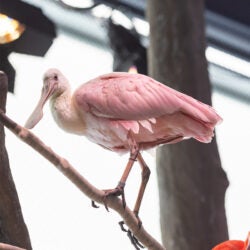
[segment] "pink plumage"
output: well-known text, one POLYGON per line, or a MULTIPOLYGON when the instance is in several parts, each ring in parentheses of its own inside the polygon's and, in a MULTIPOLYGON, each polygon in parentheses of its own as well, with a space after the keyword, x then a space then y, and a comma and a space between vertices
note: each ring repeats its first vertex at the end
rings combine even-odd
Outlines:
POLYGON ((172 89, 156 81, 149 77, 139 74, 133 74, 117 72, 101 76, 90 81, 82 85, 74 92, 73 96, 76 108, 83 118, 87 114, 92 117, 89 121, 91 123, 99 123, 102 125, 93 125, 98 127, 96 131, 92 131, 92 124, 86 123, 87 128, 87 135, 90 131, 90 137, 95 142, 95 133, 102 133, 105 138, 101 141, 97 139, 96 142, 112 150, 130 150, 126 140, 126 135, 130 129, 133 133, 136 141, 141 149, 149 148, 164 143, 171 143, 179 141, 183 139, 192 137, 202 142, 206 143, 211 141, 213 134, 214 126, 222 121, 213 108, 194 99, 186 95, 172 89))
POLYGON ((72 95, 68 81, 58 69, 49 69, 44 76, 44 83, 41 98, 26 124, 27 129, 35 126, 42 117, 42 109, 46 101, 50 99, 52 115, 59 126, 63 129, 68 132, 86 136, 90 140, 99 145, 107 149, 117 152, 130 152, 130 157, 127 165, 117 187, 113 189, 105 191, 105 197, 112 195, 122 195, 123 203, 125 207, 124 186, 127 178, 135 160, 137 159, 142 169, 142 180, 134 210, 140 224, 138 213, 144 191, 149 177, 150 171, 140 153, 141 150, 148 149, 161 144, 175 143, 188 138, 193 138, 201 142, 206 143, 210 142, 214 134, 214 126, 222 121, 221 117, 217 114, 213 108, 196 100, 191 97, 174 90, 149 77, 139 74, 132 74, 119 72, 103 75, 81 85, 72 95))

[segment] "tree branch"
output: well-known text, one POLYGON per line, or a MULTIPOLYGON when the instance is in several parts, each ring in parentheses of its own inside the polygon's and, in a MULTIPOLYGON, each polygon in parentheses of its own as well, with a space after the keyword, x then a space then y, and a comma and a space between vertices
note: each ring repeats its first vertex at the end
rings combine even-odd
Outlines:
POLYGON ((0 241, 0 250, 26 250, 24 248, 20 248, 9 244, 1 243, 0 241))
MULTIPOLYGON (((43 156, 49 161, 60 171, 78 187, 82 192, 92 200, 99 203, 103 203, 104 191, 98 189, 91 184, 78 172, 73 167, 68 161, 55 153, 52 149, 47 146, 36 136, 31 132, 25 128, 19 125, 5 115, 4 111, 0 110, 0 122, 10 130, 18 137, 34 149, 43 156)), ((132 211, 127 207, 124 210, 121 200, 117 197, 111 196, 107 198, 107 206, 111 208, 121 215, 125 223, 130 229, 134 236, 146 247, 151 250, 164 250, 165 248, 159 243, 142 227, 138 229, 138 223, 137 219, 132 211)))

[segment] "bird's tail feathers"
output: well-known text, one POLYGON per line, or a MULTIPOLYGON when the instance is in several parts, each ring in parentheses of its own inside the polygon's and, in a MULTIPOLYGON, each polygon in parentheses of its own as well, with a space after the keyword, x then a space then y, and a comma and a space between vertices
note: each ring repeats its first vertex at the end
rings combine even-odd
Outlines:
POLYGON ((188 105, 184 105, 183 112, 187 114, 187 113, 192 114, 193 118, 195 118, 200 121, 206 126, 210 128, 214 128, 214 126, 221 123, 222 121, 222 119, 217 113, 214 109, 214 108, 195 99, 189 96, 183 94, 179 94, 177 95, 181 98, 180 99, 184 100, 186 104, 190 104, 188 105))

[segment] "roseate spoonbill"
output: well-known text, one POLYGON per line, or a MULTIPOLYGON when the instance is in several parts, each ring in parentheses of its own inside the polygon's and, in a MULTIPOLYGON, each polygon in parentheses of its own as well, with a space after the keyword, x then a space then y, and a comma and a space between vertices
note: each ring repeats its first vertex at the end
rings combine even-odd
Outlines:
POLYGON ((35 109, 26 123, 26 128, 32 128, 39 122, 43 115, 42 109, 46 101, 50 99, 51 108, 52 114, 57 124, 63 129, 68 132, 86 136, 91 141, 107 149, 117 152, 130 152, 130 157, 124 172, 116 188, 105 191, 104 204, 107 196, 112 195, 121 195, 124 207, 125 207, 124 188, 129 173, 135 161, 138 160, 142 170, 142 179, 134 209, 135 214, 139 220, 138 214, 145 188, 150 175, 150 171, 143 158, 140 151, 154 147, 161 144, 166 144, 175 143, 191 137, 203 143, 209 143, 214 135, 213 131, 216 124, 222 121, 221 117, 215 112, 213 108, 175 90, 170 88, 159 82, 147 76, 139 74, 132 74, 121 72, 116 72, 100 76, 83 84, 72 94, 70 88, 68 81, 58 69, 50 69, 45 73, 41 97, 35 109))
POLYGON ((220 245, 215 246, 212 250, 250 250, 250 233, 249 231, 248 236, 245 242, 240 240, 229 240, 219 244, 220 245))

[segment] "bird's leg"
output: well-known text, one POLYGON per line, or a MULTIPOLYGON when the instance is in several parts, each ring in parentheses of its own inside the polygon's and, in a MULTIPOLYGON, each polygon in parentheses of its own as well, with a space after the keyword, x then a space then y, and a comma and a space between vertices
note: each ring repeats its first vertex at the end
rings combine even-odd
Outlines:
POLYGON ((133 211, 138 220, 138 225, 140 228, 142 223, 138 215, 142 200, 145 190, 146 186, 150 176, 150 172, 151 173, 149 168, 146 164, 140 153, 139 152, 137 158, 141 167, 142 171, 141 176, 142 174, 142 178, 140 187, 137 198, 133 211))
POLYGON ((104 202, 105 207, 108 211, 108 208, 106 202, 107 197, 111 195, 120 196, 121 194, 122 198, 122 201, 124 209, 126 206, 126 202, 124 192, 124 188, 129 174, 132 168, 134 163, 136 160, 139 153, 139 149, 138 145, 135 141, 132 136, 132 133, 129 133, 128 136, 128 141, 130 148, 130 155, 129 160, 124 171, 120 180, 116 188, 108 190, 103 190, 105 191, 104 202))

